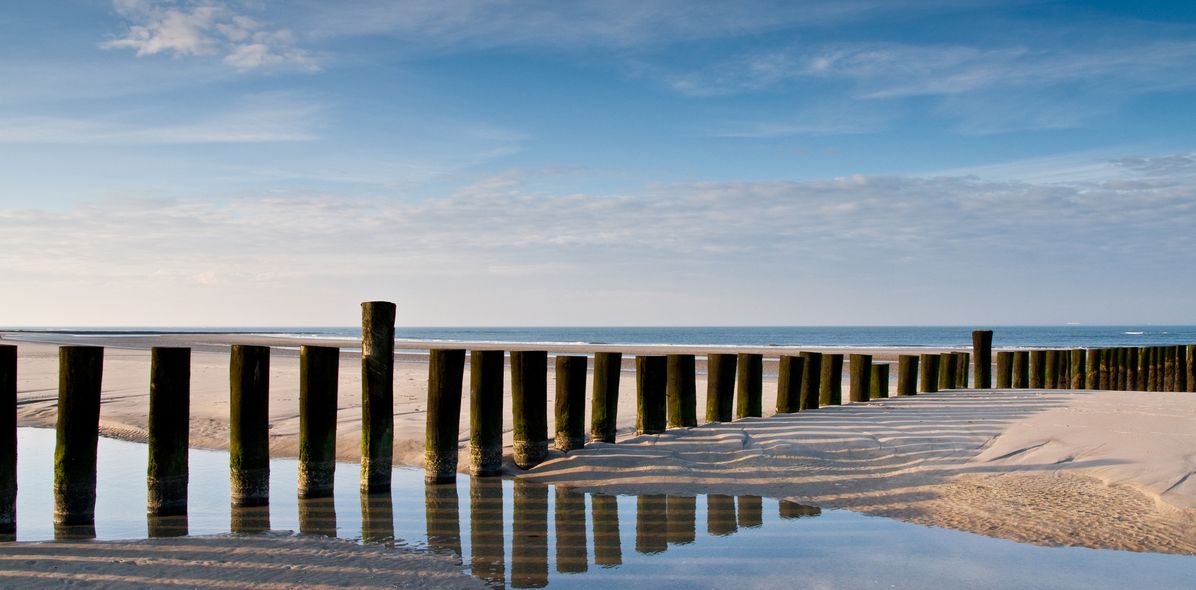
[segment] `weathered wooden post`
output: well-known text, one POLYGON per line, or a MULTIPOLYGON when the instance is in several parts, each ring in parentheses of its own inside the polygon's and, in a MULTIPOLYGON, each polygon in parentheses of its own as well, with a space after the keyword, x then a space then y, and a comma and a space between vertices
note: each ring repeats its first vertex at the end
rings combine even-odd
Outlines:
POLYGON ((1031 350, 1030 355, 1029 382, 1029 387, 1035 389, 1040 389, 1044 387, 1045 383, 1045 371, 1046 351, 1042 350, 1031 350))
POLYGON ((1043 387, 1046 389, 1056 389, 1058 384, 1058 372, 1059 366, 1058 351, 1053 350, 1046 350, 1044 354, 1045 359, 1044 364, 1044 376, 1043 387))
POLYGON ((871 388, 872 364, 872 356, 865 354, 852 354, 849 358, 850 381, 849 386, 849 400, 854 403, 866 402, 870 400, 871 388))
POLYGON ((265 506, 269 501, 269 421, 268 412, 269 390, 270 348, 263 346, 233 345, 231 349, 230 380, 230 481, 232 505, 240 507, 265 506))
POLYGON ((801 385, 803 377, 804 359, 799 356, 781 355, 778 362, 778 383, 776 409, 776 413, 792 413, 800 411, 801 385))
POLYGON ((425 481, 430 484, 455 482, 459 455, 458 446, 465 350, 459 349, 430 349, 425 436, 425 481))
POLYGON ((1196 392, 1196 345, 1187 345, 1185 349, 1185 356, 1186 362, 1185 375, 1186 392, 1196 392))
POLYGON ((1024 389, 1029 387, 1029 351, 1025 350, 1019 350, 1013 352, 1013 362, 1011 379, 1013 388, 1017 388, 1024 389))
POLYGON ((505 356, 503 351, 475 351, 470 353, 470 475, 482 477, 500 475, 502 470, 503 402, 503 385, 505 356))
POLYGON ((898 374, 896 396, 907 396, 916 395, 917 389, 919 362, 919 357, 916 355, 898 355, 898 374))
POLYGON ((149 412, 148 419, 147 510, 147 514, 153 516, 174 516, 187 514, 188 490, 189 403, 190 395, 190 348, 152 347, 151 352, 149 412))
POLYGON ((1168 345, 1164 347, 1164 386, 1163 391, 1168 392, 1175 392, 1175 387, 1176 360, 1175 349, 1176 347, 1168 345))
POLYGON ((818 409, 821 389, 821 375, 823 358, 821 353, 802 351, 799 356, 803 359, 803 371, 800 389, 800 411, 818 409))
POLYGON ((12 345, 0 345, 0 540, 15 540, 16 524, 17 464, 17 430, 16 407, 17 377, 17 347, 12 345))
POLYGON ((1187 377, 1189 364, 1191 360, 1188 356, 1186 347, 1179 345, 1175 346, 1176 352, 1176 387, 1175 391, 1180 392, 1188 391, 1189 386, 1187 377))
POLYGON ((54 492, 54 522, 57 536, 61 529, 63 536, 94 537, 94 512, 96 493, 96 473, 100 399, 103 358, 103 348, 90 346, 62 346, 60 350, 58 409, 56 432, 54 492), (90 530, 71 531, 72 526, 90 530))
POLYGON ((889 397, 890 367, 890 363, 874 363, 871 367, 869 399, 880 399, 889 397))
POLYGON ((688 544, 694 542, 696 535, 696 496, 687 496, 667 495, 666 500, 667 538, 669 544, 688 544))
POLYGON ((593 393, 591 411, 591 440, 597 442, 614 443, 616 436, 617 414, 620 380, 622 368, 622 354, 617 352, 599 352, 594 355, 593 393))
POLYGON ((1013 370, 1014 352, 1010 351, 998 351, 996 354, 996 388, 1001 389, 1008 389, 1013 387, 1013 370))
POLYGON ((967 352, 956 352, 956 378, 955 389, 967 389, 970 370, 971 358, 971 354, 967 352))
POLYGON ((822 359, 821 374, 820 378, 821 384, 819 396, 819 402, 821 406, 842 405, 842 379, 844 355, 840 354, 824 354, 822 359))
POLYGON ((305 499, 333 496, 336 453, 336 432, 340 350, 334 347, 314 346, 305 346, 300 347, 300 381, 299 394, 300 410, 298 482, 298 497, 305 499))
POLYGON ((696 408, 696 380, 695 359, 694 355, 682 354, 672 354, 667 357, 667 368, 668 382, 667 389, 668 411, 668 427, 697 427, 696 408))
POLYGON ((621 551, 621 545, 617 497, 606 494, 591 494, 591 517, 593 530, 594 552, 595 564, 602 566, 616 566, 622 564, 621 551))
POLYGON ((975 387, 979 389, 987 389, 992 387, 992 350, 993 330, 976 330, 972 332, 974 364, 974 377, 975 387))
POLYGON ((393 411, 394 327, 396 308, 395 303, 380 301, 362 302, 362 448, 360 489, 366 493, 386 492, 390 490, 391 482, 393 443, 393 411))
POLYGON ((1074 349, 1070 351, 1071 371, 1071 382, 1070 384, 1072 389, 1085 389, 1086 385, 1085 377, 1086 369, 1086 351, 1083 349, 1074 349))
POLYGON ((547 351, 511 351, 510 357, 512 385, 513 437, 513 461, 522 469, 529 469, 544 461, 547 455, 548 442, 547 419, 547 351))
POLYGON ((938 386, 939 390, 953 389, 955 387, 956 357, 953 353, 947 352, 939 354, 939 363, 938 386))
POLYGON ((587 571, 588 553, 586 534, 585 495, 575 490, 558 486, 555 490, 554 514, 556 559, 556 568, 559 573, 579 573, 587 571))
POLYGON ((637 495, 636 502, 636 526, 635 549, 638 553, 653 554, 664 552, 667 548, 667 497, 662 494, 637 495))
POLYGON ((1148 347, 1138 347, 1137 389, 1140 391, 1149 391, 1150 356, 1148 347))
POLYGON ((938 391, 939 365, 939 354, 922 354, 919 361, 920 369, 920 385, 919 390, 923 393, 933 393, 938 391))
POLYGON ((486 477, 473 477, 470 484, 470 507, 471 549, 470 568, 474 576, 496 585, 505 585, 506 575, 503 487, 503 482, 498 479, 486 477))
POLYGON ((1101 350, 1096 348, 1089 348, 1086 354, 1086 364, 1085 381, 1086 389, 1093 390, 1098 390, 1100 386, 1099 383, 1101 350))
POLYGON ((1157 379, 1156 354, 1155 347, 1144 347, 1142 350, 1142 359, 1144 378, 1146 384, 1145 391, 1157 391, 1157 379))
POLYGON ((734 497, 720 494, 707 494, 707 532, 713 536, 725 536, 733 534, 738 530, 736 516, 735 501, 734 497))
POLYGON ((762 354, 740 353, 737 357, 737 394, 736 419, 748 417, 762 417, 762 354))
POLYGON ((666 414, 667 360, 665 356, 636 356, 637 380, 637 411, 636 434, 659 434, 665 432, 667 425, 666 414))
POLYGON ((585 400, 588 359, 584 356, 556 356, 556 375, 555 418, 554 424, 556 446, 559 450, 567 452, 581 448, 585 445, 585 400))
POLYGON ((1118 348, 1117 379, 1117 386, 1118 390, 1126 391, 1130 389, 1128 378, 1128 365, 1129 349, 1125 347, 1118 348))
POLYGON ((707 399, 706 422, 727 422, 733 420, 733 398, 735 391, 735 382, 737 363, 736 354, 709 354, 707 358, 707 399))
POLYGON ((513 497, 512 550, 510 582, 513 588, 538 588, 548 585, 548 485, 527 481, 518 477, 513 484, 513 497))
POLYGON ((1135 347, 1126 348, 1127 357, 1126 364, 1126 390, 1140 390, 1138 386, 1138 355, 1139 349, 1135 347))

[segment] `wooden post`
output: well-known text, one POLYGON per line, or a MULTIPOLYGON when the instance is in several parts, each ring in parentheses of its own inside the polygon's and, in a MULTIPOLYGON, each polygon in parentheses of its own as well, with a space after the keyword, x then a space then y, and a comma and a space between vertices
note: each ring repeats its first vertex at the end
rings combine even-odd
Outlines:
POLYGON ((1011 351, 998 351, 996 355, 996 388, 1003 389, 1008 389, 1013 387, 1013 367, 1014 353, 1011 351))
POLYGON ((890 363, 874 363, 871 367, 869 399, 874 399, 889 398, 890 368, 890 363))
POLYGON ((737 357, 737 394, 736 419, 748 417, 762 417, 762 354, 739 353, 737 357))
POLYGON ((666 414, 667 360, 665 356, 636 356, 637 380, 637 411, 636 434, 659 434, 665 432, 667 425, 666 414))
POLYGON ((1030 354, 1029 387, 1033 389, 1042 389, 1045 385, 1045 379, 1046 373, 1045 369, 1046 351, 1042 350, 1031 350, 1030 354))
POLYGON ((190 348, 152 347, 151 351, 150 390, 148 425, 147 508, 147 514, 153 516, 174 516, 187 514, 188 490, 189 403, 190 395, 190 348))
POLYGON ((600 494, 591 494, 591 515, 593 534, 595 564, 602 566, 617 566, 622 564, 618 508, 616 495, 600 494))
POLYGON ((1148 391, 1149 382, 1150 364, 1149 347, 1138 347, 1137 389, 1140 391, 1148 391))
POLYGON ((16 526, 17 465, 17 421, 16 416, 17 368, 17 347, 12 345, 0 345, 0 540, 15 540, 16 526))
POLYGON ((667 497, 662 494, 637 495, 636 502, 636 526, 635 549, 638 553, 649 554, 657 554, 667 550, 667 497))
POLYGON ((688 544, 694 542, 696 535, 696 496, 686 496, 668 495, 666 499, 667 538, 669 544, 688 544))
POLYGON ((1096 390, 1100 389, 1100 380, 1099 382, 1100 369, 1101 349, 1092 348, 1087 350, 1086 357, 1086 362, 1085 381, 1086 389, 1092 390, 1096 390))
POLYGON ((939 354, 922 354, 919 361, 920 369, 920 392, 927 393, 933 393, 938 391, 939 367, 939 354))
POLYGON ((513 483, 513 503, 511 577, 510 585, 515 588, 538 588, 548 585, 548 485, 527 481, 518 477, 513 483))
POLYGON ((1029 387, 1029 377, 1030 373, 1029 368, 1029 351, 1025 350, 1014 351, 1012 373, 1012 384, 1014 388, 1024 389, 1029 387))
POLYGON ((819 407, 821 384, 821 366, 823 361, 822 354, 817 352, 803 352, 799 354, 804 360, 804 365, 800 390, 800 411, 816 409, 819 407))
POLYGON ((872 356, 865 354, 852 354, 849 358, 850 381, 849 386, 849 400, 854 403, 866 402, 870 400, 871 388, 872 364, 872 356))
POLYGON ((1059 363, 1058 352, 1055 350, 1046 350, 1044 354, 1045 358, 1043 373, 1044 372, 1043 388, 1047 389, 1056 389, 1058 385, 1058 375, 1059 363))
POLYGON ((1081 390, 1086 388, 1086 383, 1085 378, 1086 374, 1086 351, 1083 349, 1074 349, 1070 351, 1071 371, 1071 388, 1081 390))
POLYGON ((56 432, 54 495, 54 527, 91 527, 91 534, 81 530, 81 536, 94 536, 94 518, 98 430, 103 358, 103 348, 88 346, 62 346, 60 352, 58 408, 56 432))
POLYGON ((1173 387, 1171 391, 1176 392, 1183 392, 1187 389, 1186 378, 1186 348, 1176 345, 1171 347, 1173 351, 1174 362, 1173 377, 1173 387))
POLYGON ((800 411, 801 403, 801 383, 803 378, 804 360, 801 356, 781 355, 778 362, 778 381, 776 413, 792 413, 800 411))
POLYGON ((470 474, 476 476, 483 477, 500 475, 502 470, 503 404, 503 386, 505 355, 503 351, 472 351, 470 357, 470 474))
POLYGON ((1129 390, 1128 383, 1128 348, 1120 346, 1117 350, 1117 389, 1123 391, 1129 390))
POLYGON ((622 368, 622 354, 617 352, 597 352, 594 356, 593 392, 591 414, 591 440, 597 442, 615 443, 616 435, 617 414, 620 379, 622 368))
POLYGON ((1185 376, 1186 392, 1196 392, 1196 345, 1187 345, 1185 349, 1185 357, 1186 361, 1185 376))
POLYGON ((971 354, 967 352, 956 352, 956 378, 955 389, 964 389, 968 388, 968 380, 970 372, 971 354))
POLYGON ((430 349, 425 438, 425 480, 428 484, 455 482, 458 460, 460 417, 465 350, 459 349, 430 349))
POLYGON ((706 422, 727 422, 733 420, 733 398, 735 390, 735 381, 737 361, 736 354, 709 354, 707 358, 707 368, 708 382, 706 418, 706 422))
POLYGON ((391 482, 393 443, 393 412, 394 326, 396 307, 394 303, 381 301, 362 302, 362 448, 360 489, 367 494, 390 491, 391 482))
MULTIPOLYGON (((474 576, 495 586, 505 586, 506 573, 504 517, 503 482, 494 478, 476 477, 471 479, 470 488, 470 507, 471 549, 470 568, 474 576)), ((471 353, 471 364, 474 357, 471 353)))
POLYGON ((586 533, 585 494, 572 489, 559 486, 555 488, 554 521, 555 530, 556 568, 559 573, 579 573, 587 571, 588 551, 586 533))
POLYGON ((512 386, 513 434, 513 456, 515 464, 522 469, 529 469, 544 461, 547 455, 547 353, 543 351, 512 351, 510 355, 512 386))
POLYGON ((898 360, 898 374, 896 396, 907 396, 916 395, 917 389, 919 361, 919 357, 915 355, 899 355, 898 360))
POLYGON ((1139 391, 1138 382, 1138 348, 1134 347, 1126 348, 1127 359, 1126 357, 1126 390, 1139 391))
POLYGON ((695 359, 694 355, 682 354, 675 354, 667 356, 667 375, 668 427, 697 427, 696 408, 696 380, 695 359))
POLYGON ((956 357, 953 353, 945 352, 939 354, 938 390, 955 389, 956 357))
POLYGON ((230 481, 232 505, 242 507, 263 506, 269 503, 269 416, 268 412, 269 390, 270 348, 263 346, 233 345, 231 349, 230 380, 230 481))
POLYGON ((820 378, 821 384, 819 396, 819 402, 821 406, 842 405, 842 378, 844 355, 840 354, 824 354, 822 359, 821 374, 820 378))
POLYGON ((976 330, 972 332, 973 348, 973 354, 975 363, 974 370, 974 377, 975 387, 979 389, 987 389, 992 387, 992 348, 993 330, 976 330))
POLYGON ((336 453, 336 432, 340 350, 334 347, 314 346, 303 345, 300 349, 300 385, 299 389, 300 421, 298 479, 298 497, 305 499, 333 496, 336 453))
POLYGON ((556 447, 564 453, 581 448, 585 445, 585 400, 588 359, 584 356, 556 356, 556 375, 555 418, 554 424, 556 447))

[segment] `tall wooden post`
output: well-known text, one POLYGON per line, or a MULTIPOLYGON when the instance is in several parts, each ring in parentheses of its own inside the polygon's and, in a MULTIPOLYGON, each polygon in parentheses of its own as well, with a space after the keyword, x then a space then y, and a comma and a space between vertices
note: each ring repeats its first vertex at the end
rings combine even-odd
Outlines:
POLYGON ((585 443, 585 400, 588 359, 584 356, 556 356, 556 378, 555 419, 554 423, 556 447, 560 450, 566 452, 582 448, 585 443))
POLYGON ((360 488, 365 494, 390 491, 393 453, 393 413, 394 327, 396 308, 395 303, 380 301, 362 302, 362 447, 360 488))
POLYGON ((727 422, 733 420, 733 398, 735 391, 735 381, 737 362, 736 354, 709 354, 707 358, 707 399, 706 422, 727 422))
POLYGON ((851 354, 849 360, 850 379, 849 388, 849 400, 854 403, 865 402, 869 401, 871 392, 872 362, 872 356, 865 354, 851 354))
POLYGON ((992 387, 992 348, 993 330, 976 330, 972 332, 974 367, 974 377, 975 387, 979 389, 987 389, 992 387))
POLYGON ((1117 350, 1117 382, 1116 380, 1117 389, 1123 391, 1129 390, 1128 383, 1128 348, 1120 346, 1117 350))
POLYGON ((1013 367, 1014 353, 1011 351, 998 351, 996 355, 996 388, 1001 389, 1008 389, 1013 387, 1013 367))
POLYGON ((512 351, 510 355, 512 386, 513 438, 513 461, 522 469, 529 469, 544 461, 547 455, 548 442, 547 419, 547 351, 512 351))
POLYGON ((880 399, 889 397, 890 367, 890 363, 874 363, 871 367, 869 399, 880 399))
POLYGON ((969 352, 956 352, 956 378, 955 389, 964 389, 968 388, 968 380, 970 372, 971 356, 969 352))
POLYGON ((1177 345, 1175 346, 1176 352, 1176 386, 1175 391, 1180 392, 1184 392, 1189 390, 1189 385, 1187 377, 1189 364, 1191 360, 1188 356, 1186 347, 1177 345))
POLYGON ((88 346, 62 346, 60 352, 58 409, 56 432, 54 494, 55 500, 54 521, 55 527, 93 527, 96 487, 96 471, 100 399, 103 358, 103 348, 88 346))
POLYGON ((622 354, 617 352, 599 352, 594 355, 594 366, 591 417, 591 440, 597 442, 614 443, 616 436, 617 414, 620 380, 622 368, 622 354))
POLYGON ((147 504, 147 514, 153 516, 174 516, 187 514, 190 376, 190 348, 153 347, 151 351, 150 390, 148 425, 147 504))
POLYGON ((230 481, 232 505, 240 507, 265 506, 269 501, 269 416, 268 412, 269 390, 270 348, 263 346, 233 345, 231 350, 230 379, 230 481))
POLYGON ((1045 386, 1046 366, 1046 350, 1030 350, 1029 388, 1040 389, 1045 386))
POLYGON ((667 426, 666 413, 667 361, 666 356, 636 356, 637 380, 637 415, 636 430, 637 434, 659 434, 664 432, 667 426))
POLYGON ((300 422, 298 484, 298 497, 307 499, 333 496, 336 450, 337 407, 340 353, 338 347, 306 346, 300 348, 300 422))
POLYGON ((778 383, 776 409, 776 413, 792 413, 800 411, 801 387, 804 369, 804 359, 799 356, 782 355, 778 362, 778 383))
POLYGON ((425 438, 425 480, 428 484, 455 482, 459 455, 458 446, 465 350, 459 349, 430 349, 425 438))
POLYGON ((821 375, 823 358, 821 353, 804 351, 799 354, 804 360, 804 366, 800 390, 800 411, 818 409, 821 395, 821 375))
POLYGON ((1101 349, 1099 359, 1099 372, 1098 389, 1103 390, 1112 390, 1112 385, 1111 379, 1112 373, 1113 353, 1113 349, 1101 349))
POLYGON ((844 356, 840 354, 824 354, 822 360, 821 374, 820 378, 821 382, 819 401, 821 406, 842 405, 842 377, 844 356))
POLYGON ((1139 390, 1138 385, 1138 348, 1134 347, 1126 348, 1127 359, 1126 357, 1126 390, 1139 390))
POLYGON ((1012 376, 1013 387, 1016 388, 1024 389, 1029 387, 1030 374, 1029 367, 1029 351, 1025 350, 1014 351, 1013 361, 1012 376))
POLYGON ((939 354, 939 364, 938 387, 939 390, 951 389, 955 388, 956 357, 953 353, 947 352, 939 354))
POLYGON ((472 351, 470 355, 470 475, 481 477, 500 475, 502 470, 503 405, 504 351, 472 351))
POLYGON ((1093 390, 1099 390, 1100 386, 1099 375, 1100 375, 1101 349, 1092 348, 1087 350, 1086 357, 1086 362, 1085 381, 1086 389, 1093 390))
POLYGON ((737 395, 736 418, 755 417, 762 417, 762 354, 739 353, 737 357, 737 395))
POLYGON ((682 354, 672 354, 667 357, 667 366, 668 382, 667 389, 668 411, 668 427, 697 427, 696 408, 696 380, 695 359, 694 355, 682 354))
POLYGON ((16 406, 17 378, 17 347, 12 345, 0 345, 0 540, 14 540, 16 530, 17 460, 17 429, 16 406))
POLYGON ((1074 349, 1070 351, 1071 371, 1071 388, 1081 390, 1086 388, 1086 351, 1083 349, 1074 349))
POLYGON ((1059 364, 1058 351, 1053 350, 1046 350, 1044 354, 1045 359, 1044 366, 1044 374, 1043 387, 1046 389, 1056 389, 1058 385, 1058 374, 1059 364))
POLYGON ((922 354, 919 361, 920 367, 920 392, 927 393, 933 393, 938 391, 939 367, 939 354, 922 354))
POLYGON ((918 379, 919 357, 915 355, 898 355, 898 374, 896 395, 901 396, 905 396, 916 395, 918 379))

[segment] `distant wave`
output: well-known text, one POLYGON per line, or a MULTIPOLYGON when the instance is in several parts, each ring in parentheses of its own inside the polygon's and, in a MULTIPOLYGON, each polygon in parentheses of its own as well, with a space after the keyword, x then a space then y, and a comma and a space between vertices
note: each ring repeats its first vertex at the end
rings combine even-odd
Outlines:
POLYGON ((1128 335, 1143 335, 1146 333, 1143 331, 1124 331, 1123 334, 1128 335))

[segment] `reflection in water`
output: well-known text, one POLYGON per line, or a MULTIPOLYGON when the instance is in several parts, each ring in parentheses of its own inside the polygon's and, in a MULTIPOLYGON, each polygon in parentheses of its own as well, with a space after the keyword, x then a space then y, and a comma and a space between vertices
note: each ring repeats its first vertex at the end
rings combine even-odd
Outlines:
POLYGON ((716 494, 707 495, 707 529, 709 534, 717 536, 725 536, 737 532, 735 508, 735 499, 731 496, 716 494))
POLYGON ((817 516, 821 514, 821 508, 814 506, 810 506, 782 499, 779 503, 779 516, 784 519, 794 519, 806 517, 817 516))
POLYGON ((428 544, 431 549, 444 553, 450 553, 458 558, 462 555, 461 544, 459 504, 456 482, 444 483, 425 483, 426 524, 428 544))
POLYGON ((644 495, 637 497, 635 550, 640 553, 651 554, 663 552, 667 549, 667 510, 666 495, 644 495))
POLYGON ((762 504, 762 498, 758 496, 740 496, 737 498, 738 504, 738 526, 744 528, 756 528, 763 525, 762 504))
POLYGON ((587 571, 588 552, 587 548, 585 506, 585 495, 567 488, 555 487, 555 514, 556 570, 561 573, 578 573, 587 571))
POLYGON ((152 514, 147 514, 147 536, 151 538, 156 538, 179 537, 188 535, 189 531, 187 514, 164 516, 152 514))
POLYGON ((501 587, 505 585, 505 545, 503 505, 503 480, 491 477, 471 477, 470 484, 471 566, 472 573, 478 578, 495 586, 501 587))
POLYGON ((696 497, 688 496, 667 496, 667 539, 669 544, 688 544, 694 542, 696 534, 696 497))
POLYGON ((368 543, 380 544, 390 547, 394 547, 394 527, 393 504, 390 492, 370 494, 361 493, 361 511, 362 541, 368 543))
POLYGON ((600 566, 607 567, 617 566, 622 564, 617 497, 604 494, 594 494, 590 496, 593 528, 595 563, 600 566))
POLYGON ((94 524, 77 525, 66 525, 54 523, 54 539, 59 541, 72 540, 88 540, 96 538, 95 528, 94 524))
POLYGON ((537 588, 547 586, 548 579, 548 485, 516 479, 513 485, 513 543, 511 567, 511 586, 517 588, 537 588))
POLYGON ((231 508, 230 530, 234 533, 257 533, 270 531, 270 505, 246 506, 234 504, 231 508))
POLYGON ((336 536, 337 520, 334 499, 330 497, 298 498, 298 511, 299 529, 301 533, 306 534, 322 535, 332 537, 336 536))

